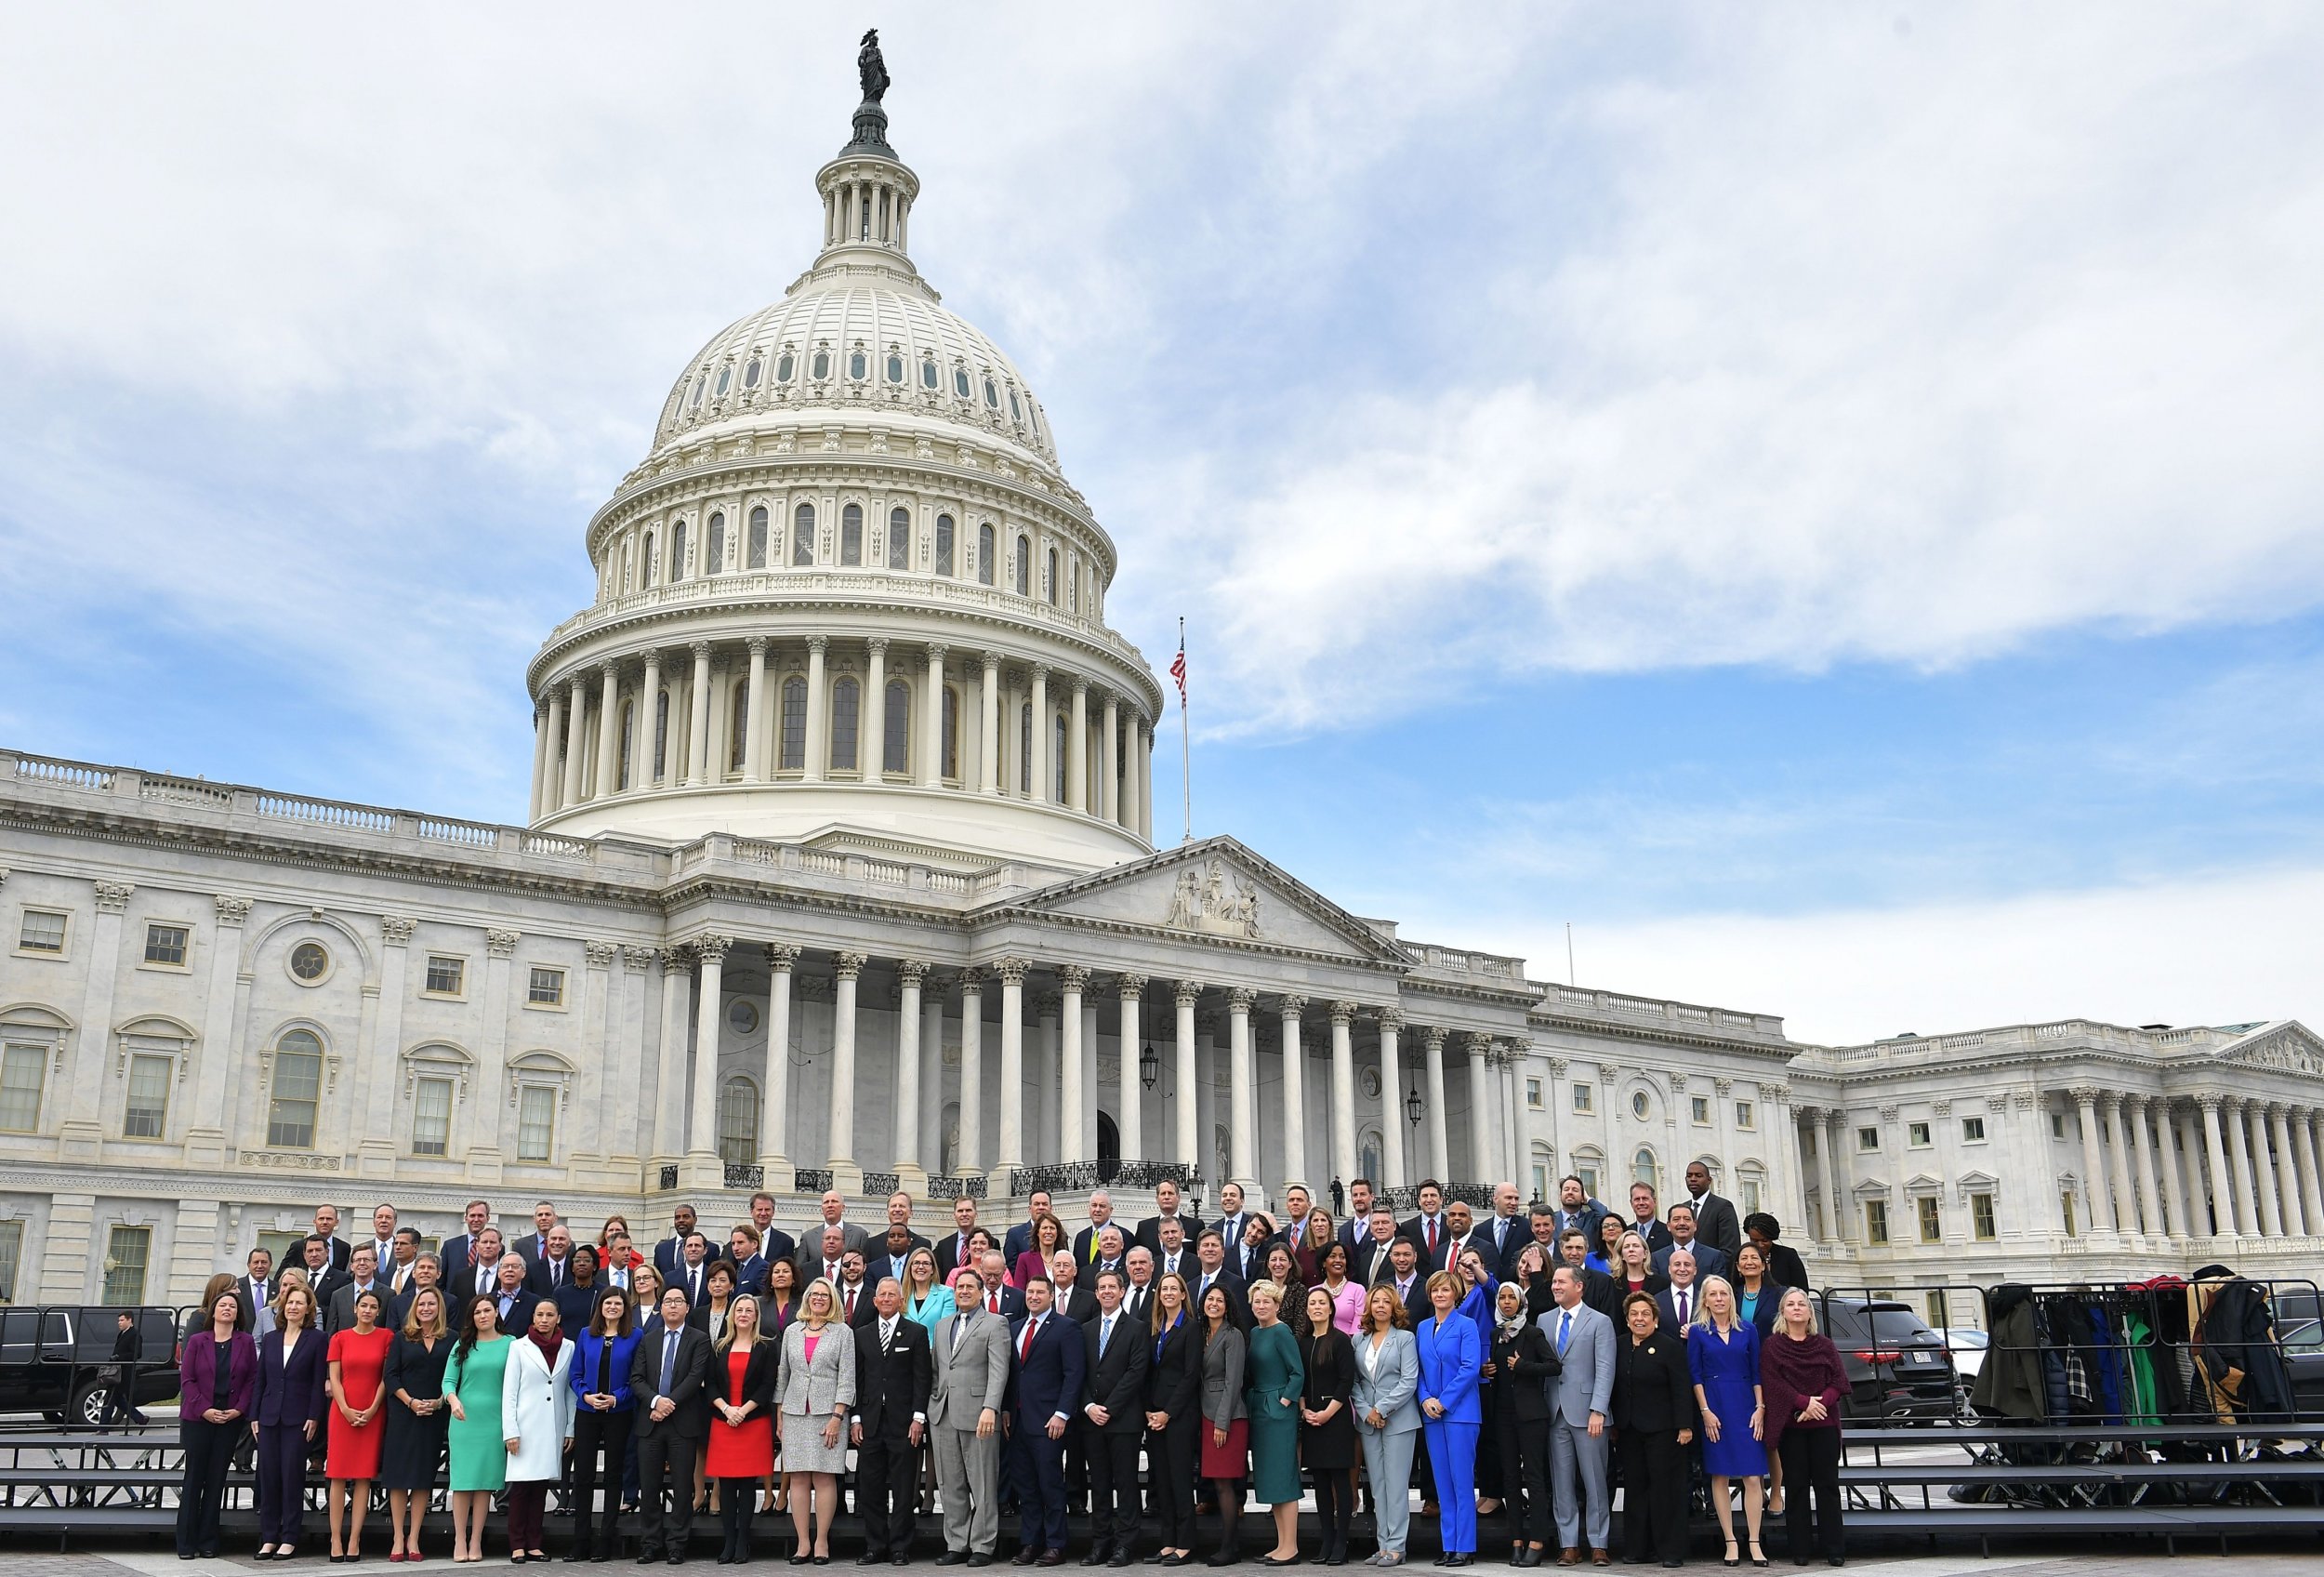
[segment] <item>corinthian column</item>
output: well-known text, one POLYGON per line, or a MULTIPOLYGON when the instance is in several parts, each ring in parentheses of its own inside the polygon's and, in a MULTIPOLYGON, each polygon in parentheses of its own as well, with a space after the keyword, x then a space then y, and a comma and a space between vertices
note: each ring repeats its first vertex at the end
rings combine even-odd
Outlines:
POLYGON ((585 797, 587 781, 585 772, 587 749, 586 716, 587 709, 586 675, 577 672, 571 680, 569 688, 563 803, 568 806, 581 803, 585 797))
POLYGON ((957 1172, 964 1176, 981 1173, 984 1165, 981 1140, 982 1074, 982 1025, 983 974, 973 968, 961 972, 962 1011, 960 1074, 957 1118, 958 1129, 957 1172))
POLYGON ((794 970, 799 948, 794 946, 770 943, 763 948, 771 976, 766 1071, 763 1087, 759 1145, 762 1187, 776 1194, 791 1192, 796 1181, 786 1154, 789 1030, 794 970))
POLYGON ((2209 1230, 2212 1236, 2233 1236, 2236 1230, 2233 1204, 2234 1194, 2230 1185, 2222 1122, 2223 1096, 2204 1092, 2194 1097, 2201 1113, 2205 1168, 2210 1186, 2209 1230))
POLYGON ((1066 964, 1058 969, 1062 999, 1061 1005, 1059 1161, 1068 1164, 1094 1159, 1084 1153, 1084 1109, 1092 1093, 1084 1091, 1082 998, 1090 973, 1086 967, 1066 964))
POLYGON ((1230 1178, 1244 1187, 1247 1195, 1260 1186, 1256 1173, 1257 1128, 1255 1100, 1256 1073, 1248 1014, 1256 994, 1239 986, 1229 990, 1230 1055, 1230 1178))
POLYGON ((808 638, 809 656, 804 775, 804 780, 811 783, 824 781, 827 772, 829 753, 829 698, 827 694, 825 658, 829 638, 816 634, 808 638))
POLYGON ((2324 1236, 2324 1195, 2319 1192, 2319 1174, 2316 1131, 2318 1114, 2314 1107, 2304 1107, 2294 1110, 2291 1119, 2291 1138, 2301 1178, 2301 1188, 2307 1232, 2311 1236, 2324 1236))
POLYGON ((637 733, 632 750, 631 790, 659 787, 664 767, 660 753, 659 726, 661 679, 661 652, 656 648, 646 652, 637 709, 637 733))
POLYGON ((2250 1145, 2249 1169, 2243 1174, 2251 1180, 2251 1198, 2260 1232, 2269 1239, 2279 1238, 2283 1233, 2269 1149, 2265 1102, 2254 1099, 2245 1101, 2239 1131, 2248 1131, 2250 1145))
POLYGON ((1406 1172, 1401 1103, 1403 1092, 1398 1042, 1403 1023, 1400 1010, 1391 1006, 1381 1012, 1380 1036, 1382 1097, 1382 1188, 1393 1189, 1406 1186, 1406 1172))
POLYGON ((1302 1037, 1302 1014, 1308 1001, 1301 996, 1287 996, 1283 999, 1280 1018, 1284 1071, 1281 1085, 1283 1107, 1284 1183, 1310 1186, 1311 1194, 1317 1192, 1307 1173, 1305 1146, 1304 1065, 1305 1059, 1302 1037))
POLYGON ((2298 1167, 2286 1119, 2287 1108, 2280 1103, 2271 1103, 2266 1110, 2274 1154, 2269 1197, 2280 1200, 2280 1217, 2285 1236, 2304 1237, 2311 1228, 2303 1219, 2301 1196, 2297 1186, 2298 1167))
POLYGON ((687 1157, 687 1187, 700 1189, 723 1188, 723 1163, 717 1146, 716 1113, 719 1092, 718 1052, 722 1013, 722 961, 733 942, 724 935, 710 934, 696 938, 693 945, 699 970, 699 989, 696 1013, 693 1097, 687 1157))
POLYGON ((1067 805, 1079 813, 1089 811, 1087 754, 1088 717, 1088 686, 1086 681, 1076 678, 1072 682, 1066 771, 1067 805))
POLYGON ((834 1174, 833 1186, 843 1194, 860 1194, 863 1185, 862 1170, 854 1156, 853 1118, 855 1105, 858 981, 866 955, 843 951, 836 956, 832 1077, 829 1120, 829 1163, 834 1174))
POLYGON ((596 799, 609 799, 616 790, 619 778, 618 720, 618 669, 613 661, 600 664, 601 694, 598 761, 596 778, 596 799))
POLYGON ((2104 1169, 2096 1107, 2099 1092, 2095 1087, 2075 1087, 2070 1093, 2077 1105, 2084 1162, 2084 1199, 2089 1229, 2093 1232, 2114 1230, 2114 1222, 2104 1169))
POLYGON ((2231 1183, 2233 1191, 2236 1229, 2241 1236, 2255 1236, 2260 1229, 2250 1148, 2245 1100, 2240 1097, 2230 1097, 2222 1105, 2231 1153, 2231 1183))
POLYGON ((688 787, 706 785, 709 780, 709 720, 711 644, 706 642, 693 643, 690 648, 693 661, 690 697, 689 753, 685 781, 688 787))
POLYGON ((560 718, 559 709, 553 701, 545 705, 535 704, 535 748, 528 821, 537 821, 552 806, 553 797, 549 775, 555 755, 554 735, 560 718))
POLYGON ((1342 1000, 1330 1004, 1330 1085, 1332 1144, 1332 1174, 1344 1185, 1355 1177, 1357 1171, 1357 1150, 1354 1121, 1354 1079, 1353 1059, 1352 1023, 1358 1005, 1342 1000))
POLYGON ((2163 1209, 2154 1162, 2154 1142, 2147 1128, 2148 1097, 2126 1094, 2121 1100, 2123 1127, 2132 1136, 2144 1231, 2159 1237, 2165 1232, 2163 1209))
POLYGON ((767 637, 752 635, 745 642, 749 654, 745 742, 745 777, 753 784, 765 782, 767 775, 765 727, 767 710, 765 704, 767 637))
POLYGON ((1120 820, 1118 724, 1118 697, 1110 691, 1104 696, 1101 746, 1103 752, 1100 813, 1107 823, 1118 824, 1120 820))
POLYGON ((2120 1097, 2113 1092, 2105 1092, 2102 1097, 2102 1105, 2114 1136, 2111 1159, 2111 1172, 2118 1231, 2127 1237, 2137 1232, 2137 1209, 2135 1197, 2132 1190, 2128 1162, 2128 1126, 2120 1097))
POLYGON ((999 681, 1000 653, 987 650, 982 654, 981 682, 979 698, 980 722, 979 791, 988 797, 1000 794, 999 762, 999 681))
POLYGON ((1491 1037, 1473 1033, 1465 1036, 1470 1088, 1470 1134, 1472 1182, 1490 1183, 1493 1179, 1488 1107, 1488 1061, 1492 1047, 1491 1037))
POLYGON ((999 961, 997 969, 1002 983, 1000 1040, 1000 1095, 999 1128, 995 1173, 1002 1181, 995 1186, 1004 1187, 1007 1177, 1023 1165, 1023 986, 1028 967, 1025 960, 1010 956, 999 961))
POLYGON ((1445 1181, 1451 1180, 1446 1105, 1443 1050, 1446 1032, 1439 1027, 1429 1027, 1422 1031, 1428 1110, 1427 1124, 1430 1150, 1427 1165, 1419 1169, 1424 1173, 1433 1168, 1445 1181))
POLYGON ((1031 667, 1031 775, 1034 800, 1043 803, 1052 802, 1052 774, 1050 764, 1050 741, 1053 729, 1047 698, 1048 667, 1036 662, 1031 667))
POLYGON ((899 987, 897 1030, 895 1105, 892 1118, 894 1162, 900 1190, 918 1196, 925 1195, 926 1174, 920 1163, 918 1131, 922 1105, 920 1054, 923 979, 928 966, 920 960, 905 959, 898 962, 899 987))
POLYGON ((868 669, 862 707, 863 727, 859 736, 859 765, 861 781, 876 784, 885 781, 886 696, 885 655, 890 642, 881 637, 867 641, 868 669))
MULTIPOLYGON (((1207 1172, 1199 1141, 1198 1091, 1199 1087, 1198 1056, 1195 1008, 1202 987, 1199 982, 1180 979, 1174 985, 1174 1031, 1176 1117, 1176 1159, 1182 1164, 1207 1172)), ((1212 1179, 1214 1190, 1221 1180, 1212 1179)))
POLYGON ((1119 1021, 1117 1035, 1117 1077, 1120 1097, 1117 1125, 1121 1156, 1126 1160, 1143 1159, 1140 1050, 1142 993, 1146 985, 1145 976, 1125 973, 1118 980, 1119 1021))

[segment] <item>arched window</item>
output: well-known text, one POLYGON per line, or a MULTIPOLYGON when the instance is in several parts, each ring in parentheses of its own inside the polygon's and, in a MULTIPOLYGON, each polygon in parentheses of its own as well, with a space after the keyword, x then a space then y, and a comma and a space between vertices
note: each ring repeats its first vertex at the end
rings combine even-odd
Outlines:
POLYGON ((795 565, 812 565, 815 558, 815 512, 812 504, 802 502, 796 508, 791 562, 795 565))
POLYGON ((863 543, 864 519, 861 506, 852 503, 842 507, 839 563, 844 565, 860 565, 863 562, 863 543))
POLYGON ((1033 711, 1030 703, 1022 704, 1019 751, 1019 793, 1029 796, 1032 790, 1031 769, 1031 748, 1033 741, 1033 711))
POLYGON ((643 539, 642 566, 642 584, 649 589, 658 583, 658 542, 654 534, 649 532, 643 539))
POLYGON ((949 514, 938 514, 935 524, 934 570, 939 576, 950 576, 955 574, 955 522, 949 514))
POLYGON ((723 571, 726 556, 726 523, 723 511, 714 511, 708 523, 704 561, 704 574, 716 575, 723 571))
POLYGON ((760 381, 762 363, 759 357, 754 356, 746 365, 743 381, 746 390, 755 390, 760 381))
POLYGON ((900 352, 891 351, 886 360, 886 375, 889 382, 900 385, 905 381, 905 364, 900 352))
POLYGON ((311 1148, 314 1145, 323 1080, 324 1047, 316 1036, 306 1029, 291 1029, 278 1040, 271 1062, 267 1144, 270 1148, 311 1148))
POLYGON ((776 368, 775 378, 777 382, 786 383, 791 381, 795 369, 795 358, 790 352, 786 351, 779 357, 776 368))
POLYGON ((989 408, 997 411, 999 403, 997 386, 993 379, 987 375, 983 383, 985 403, 989 408))
POLYGON ((1641 1146, 1634 1154, 1632 1161, 1633 1182, 1645 1184, 1659 1192, 1659 1170, 1656 1156, 1650 1147, 1641 1146))
POLYGON ((886 682, 883 719, 882 772, 901 774, 908 772, 910 686, 902 679, 891 679, 886 682))
POLYGON ((887 566, 893 570, 908 569, 910 563, 910 517, 907 509, 897 507, 891 510, 889 520, 887 552, 887 566))
POLYGON ((849 366, 849 377, 855 381, 864 381, 867 376, 867 360, 865 352, 859 349, 851 353, 849 366))
POLYGON ((956 393, 958 398, 969 399, 971 395, 970 377, 964 366, 956 366, 954 379, 956 393))
POLYGON ((1077 612, 1079 604, 1079 590, 1080 575, 1077 555, 1068 554, 1065 581, 1065 610, 1070 613, 1077 612))
POLYGON ((812 378, 817 381, 827 379, 830 375, 830 361, 828 351, 819 349, 814 353, 811 362, 810 371, 812 378))
POLYGON ((748 678, 745 676, 736 680, 733 686, 729 717, 730 741, 728 771, 739 771, 745 763, 750 701, 748 678))
POLYGON ((721 1160, 728 1165, 747 1165, 757 1159, 759 1105, 758 1090, 746 1077, 732 1075, 721 1087, 718 1120, 718 1141, 721 1160))
POLYGON ((1052 771, 1051 802, 1063 804, 1067 800, 1067 758, 1068 722, 1065 715, 1061 712, 1054 717, 1051 767, 1052 771))
POLYGON ((729 364, 720 367, 714 392, 716 396, 722 397, 728 392, 731 383, 733 369, 729 364))
POLYGON ((834 771, 854 771, 859 763, 858 744, 861 686, 852 675, 841 675, 833 685, 829 766, 834 771))
POLYGON ((1057 550, 1052 547, 1047 550, 1045 559, 1044 590, 1048 601, 1053 607, 1059 603, 1061 591, 1057 550))
POLYGON ((633 561, 633 543, 625 538, 622 549, 619 576, 619 590, 626 591, 632 589, 633 561))
POLYGON ((746 568, 759 570, 766 568, 769 539, 769 513, 764 506, 753 507, 749 515, 746 540, 746 568))
POLYGON ((924 358, 921 370, 921 380, 923 388, 934 391, 939 386, 940 379, 938 367, 934 358, 924 358))
POLYGON ((673 523, 670 533, 668 577, 672 584, 685 579, 687 575, 688 525, 686 522, 680 521, 673 523))
POLYGON ((633 745, 637 708, 634 701, 623 702, 620 712, 620 729, 616 785, 617 790, 626 791, 632 788, 633 745))
POLYGON ((648 782, 659 782, 663 774, 668 727, 669 697, 667 691, 657 686, 654 699, 654 718, 653 741, 646 774, 648 782))
POLYGON ((993 526, 989 523, 979 526, 977 577, 982 584, 989 587, 995 585, 996 574, 995 559, 996 551, 996 537, 993 526))
POLYGON ((1031 555, 1031 543, 1029 537, 1021 535, 1016 540, 1013 571, 1013 589, 1020 597, 1030 596, 1031 555))
POLYGON ((784 681, 781 692, 781 751, 779 764, 780 770, 803 770, 806 748, 807 687, 804 679, 795 675, 784 681))
POLYGON ((956 780, 959 777, 959 690, 956 687, 946 685, 944 689, 942 719, 942 776, 956 780))

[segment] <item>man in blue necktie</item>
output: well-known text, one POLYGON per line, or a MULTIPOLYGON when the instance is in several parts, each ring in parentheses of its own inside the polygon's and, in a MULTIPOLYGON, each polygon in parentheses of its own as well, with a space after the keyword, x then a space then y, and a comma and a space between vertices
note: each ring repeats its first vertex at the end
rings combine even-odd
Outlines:
POLYGON ((1128 1281, 1122 1270, 1109 1268, 1097 1272, 1095 1285, 1099 1314, 1084 1326, 1088 1401, 1081 1410, 1090 1433, 1088 1454, 1091 1493, 1092 1546, 1083 1564, 1131 1565, 1140 1522, 1138 1451, 1145 1418, 1142 1398, 1151 1358, 1147 1335, 1122 1307, 1128 1281))
POLYGON ((669 1565, 683 1565, 691 1530, 696 1459, 709 1426, 705 1387, 711 1346, 706 1333, 686 1324, 689 1306, 682 1290, 666 1288, 659 1305, 661 1322, 640 1342, 631 1364, 630 1389, 637 1407, 640 1498, 639 1562, 666 1557, 669 1565), (662 1491, 667 1473, 667 1506, 662 1491))

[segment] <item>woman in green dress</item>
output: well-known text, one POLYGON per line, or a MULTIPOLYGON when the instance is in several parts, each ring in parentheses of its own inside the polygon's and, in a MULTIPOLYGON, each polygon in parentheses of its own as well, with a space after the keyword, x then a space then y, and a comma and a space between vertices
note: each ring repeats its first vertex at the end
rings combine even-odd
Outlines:
POLYGON ((446 1366, 444 1397, 452 1418, 448 1427, 450 1498, 455 1526, 455 1562, 482 1561, 483 1527, 494 1497, 505 1488, 508 1451, 502 1433, 504 1377, 510 1339, 499 1327, 497 1300, 493 1293, 477 1293, 470 1299, 459 1339, 446 1366))
POLYGON ((1301 1491, 1299 1461, 1300 1404, 1304 1392, 1304 1368, 1294 1333, 1279 1318, 1286 1290, 1279 1282, 1264 1279, 1251 1283, 1247 1294, 1255 1324, 1248 1335, 1245 1399, 1248 1415, 1253 1496, 1272 1508, 1275 1531, 1275 1546, 1261 1558, 1263 1565, 1285 1566, 1298 1561, 1297 1519, 1301 1491))

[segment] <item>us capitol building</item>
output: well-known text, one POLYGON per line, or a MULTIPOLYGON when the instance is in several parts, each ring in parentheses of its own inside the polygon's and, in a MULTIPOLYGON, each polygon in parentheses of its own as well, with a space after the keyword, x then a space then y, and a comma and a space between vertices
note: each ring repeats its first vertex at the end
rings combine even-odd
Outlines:
POLYGON ((643 457, 586 525, 595 600, 549 633, 525 675, 536 720, 527 824, 506 827, 0 750, 0 1301, 186 1301, 256 1242, 285 1243, 326 1200, 361 1221, 383 1199, 433 1238, 479 1193, 515 1220, 548 1197, 587 1232, 617 1209, 654 1237, 681 1196, 714 1227, 743 1217, 748 1191, 844 1192, 867 1223, 886 1192, 984 1198, 988 1221, 1045 1185, 1069 1218, 1102 1176, 1134 1216, 1161 1175, 1189 1173, 1206 1207, 1229 1178, 1274 1208, 1287 1181, 1515 1181, 1538 1199, 1570 1171, 1619 1210, 1634 1178, 1672 1198, 1698 1158, 1740 1209, 1775 1212, 1820 1286, 1891 1288, 2139 1273, 2224 1259, 2252 1275, 2310 1267, 2323 1229, 2324 1043, 2298 1022, 2142 1029, 2074 1020, 1835 1048, 1794 1042, 1773 1015, 1528 979, 1522 960, 1416 939, 1344 909, 1229 836, 1156 849, 1150 754, 1167 696, 1141 653, 1105 620, 1117 548, 1064 474, 1044 406, 1001 349, 943 305, 910 256, 919 180, 889 146, 874 56, 851 143, 815 175, 822 249, 780 299, 721 330, 679 371, 643 457))

